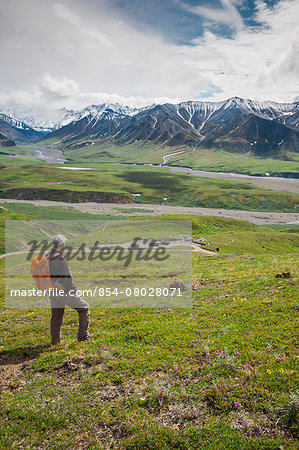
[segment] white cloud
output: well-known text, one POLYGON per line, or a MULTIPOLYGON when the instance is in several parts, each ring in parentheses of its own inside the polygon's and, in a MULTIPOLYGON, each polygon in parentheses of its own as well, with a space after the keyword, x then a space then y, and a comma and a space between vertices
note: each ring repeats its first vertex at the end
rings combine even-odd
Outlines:
POLYGON ((256 21, 262 26, 249 28, 243 25, 236 9, 236 1, 222 0, 222 9, 205 8, 204 15, 234 28, 236 34, 231 38, 225 38, 206 31, 203 37, 193 40, 192 45, 178 46, 166 41, 159 34, 137 30, 115 11, 106 0, 86 3, 81 0, 62 0, 58 3, 44 2, 37 0, 10 0, 1 11, 0 22, 1 56, 0 89, 0 105, 20 104, 38 108, 57 108, 62 107, 79 108, 91 103, 117 102, 135 106, 200 98, 204 92, 211 92, 210 99, 224 99, 234 95, 261 100, 292 101, 299 94, 299 41, 298 30, 299 2, 295 0, 282 0, 274 7, 270 7, 260 0, 256 4, 256 21))
POLYGON ((28 107, 30 109, 42 110, 43 109, 55 109, 65 107, 72 109, 79 109, 91 104, 110 103, 119 103, 134 107, 139 107, 155 103, 175 103, 179 102, 180 98, 158 97, 152 97, 132 96, 124 97, 114 93, 109 94, 102 92, 85 92, 80 89, 80 85, 73 80, 63 77, 58 79, 47 73, 43 75, 38 85, 31 86, 27 89, 23 90, 12 91, 5 95, 0 96, 0 99, 4 105, 28 107))
POLYGON ((78 95, 80 92, 80 88, 78 83, 65 77, 60 78, 56 78, 46 73, 43 77, 41 81, 40 88, 40 93, 50 97, 53 96, 57 97, 58 99, 62 98, 62 99, 78 95))
POLYGON ((299 4, 298 0, 281 0, 275 7, 271 8, 261 1, 257 3, 256 21, 263 24, 263 28, 247 28, 240 31, 232 38, 225 38, 206 32, 203 38, 194 40, 194 47, 186 47, 181 51, 188 55, 190 63, 199 70, 201 68, 215 86, 222 91, 213 98, 221 99, 232 96, 248 97, 263 100, 270 99, 278 101, 292 101, 299 92, 299 39, 298 30, 299 4))
POLYGON ((243 20, 241 15, 238 11, 234 4, 236 2, 229 0, 220 0, 223 8, 214 8, 203 6, 197 6, 191 7, 188 5, 184 5, 186 9, 207 19, 213 22, 227 25, 237 30, 238 31, 243 29, 244 25, 243 20))
POLYGON ((53 12, 59 17, 65 19, 75 27, 80 33, 85 34, 92 39, 98 41, 102 45, 108 47, 114 46, 110 40, 109 40, 105 34, 101 32, 96 28, 91 26, 83 20, 73 11, 64 5, 60 3, 53 3, 52 8, 53 12))

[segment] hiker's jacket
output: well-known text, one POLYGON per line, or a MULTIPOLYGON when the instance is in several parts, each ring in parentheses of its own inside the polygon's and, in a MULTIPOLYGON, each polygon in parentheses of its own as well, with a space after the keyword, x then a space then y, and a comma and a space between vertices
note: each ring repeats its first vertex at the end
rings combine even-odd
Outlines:
POLYGON ((70 268, 66 259, 62 252, 56 249, 52 249, 49 254, 49 266, 51 278, 53 281, 63 285, 64 286, 64 290, 66 294, 71 290, 77 291, 77 289, 74 282, 70 268))

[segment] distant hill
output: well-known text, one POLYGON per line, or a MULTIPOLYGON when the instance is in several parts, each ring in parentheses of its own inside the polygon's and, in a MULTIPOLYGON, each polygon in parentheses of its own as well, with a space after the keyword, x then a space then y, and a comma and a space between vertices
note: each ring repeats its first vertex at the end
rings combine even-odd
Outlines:
POLYGON ((14 141, 7 138, 3 135, 0 132, 0 146, 2 147, 6 147, 8 148, 16 146, 15 142, 14 141))
POLYGON ((22 149, 18 147, 14 141, 5 137, 5 136, 0 133, 0 155, 13 155, 18 154, 20 155, 24 153, 22 149))

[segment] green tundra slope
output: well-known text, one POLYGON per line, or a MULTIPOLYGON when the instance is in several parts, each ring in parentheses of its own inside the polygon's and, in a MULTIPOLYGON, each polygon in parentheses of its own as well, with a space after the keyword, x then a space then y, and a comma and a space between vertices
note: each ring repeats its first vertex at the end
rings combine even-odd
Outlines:
MULTIPOLYGON (((91 329, 92 337, 88 342, 76 343, 77 316, 73 311, 67 310, 64 321, 62 345, 52 347, 49 342, 50 310, 7 310, 4 304, 4 260, 1 258, 1 325, 0 360, 1 420, 0 447, 21 447, 90 448, 111 447, 129 449, 151 448, 212 449, 221 448, 238 449, 296 449, 297 400, 296 343, 294 336, 293 320, 296 309, 296 245, 298 234, 294 228, 273 229, 230 219, 192 216, 194 237, 204 236, 212 245, 220 248, 221 254, 193 253, 193 309, 92 309, 91 329), (290 272, 290 279, 275 278, 278 272, 290 272)), ((1 213, 2 219, 30 218, 8 210, 1 213)))

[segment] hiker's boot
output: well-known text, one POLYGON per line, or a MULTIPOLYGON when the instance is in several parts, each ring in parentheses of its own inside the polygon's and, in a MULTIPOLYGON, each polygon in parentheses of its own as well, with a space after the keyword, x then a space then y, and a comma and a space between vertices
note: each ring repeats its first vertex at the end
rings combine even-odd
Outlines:
POLYGON ((93 335, 93 333, 88 333, 87 335, 82 337, 82 336, 79 337, 78 335, 78 342, 89 340, 93 335))

